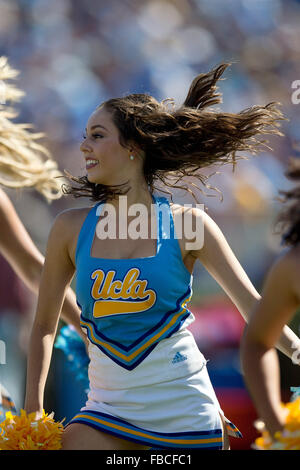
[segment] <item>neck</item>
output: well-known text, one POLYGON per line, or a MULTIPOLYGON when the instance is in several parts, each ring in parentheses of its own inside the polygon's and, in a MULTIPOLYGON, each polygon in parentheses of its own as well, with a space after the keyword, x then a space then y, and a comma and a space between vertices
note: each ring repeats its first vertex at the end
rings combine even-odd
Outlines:
POLYGON ((121 196, 117 195, 117 196, 108 202, 113 205, 117 211, 123 210, 125 203, 129 209, 133 204, 142 204, 149 208, 153 202, 152 197, 147 185, 138 187, 136 186, 132 186, 126 195, 121 196))

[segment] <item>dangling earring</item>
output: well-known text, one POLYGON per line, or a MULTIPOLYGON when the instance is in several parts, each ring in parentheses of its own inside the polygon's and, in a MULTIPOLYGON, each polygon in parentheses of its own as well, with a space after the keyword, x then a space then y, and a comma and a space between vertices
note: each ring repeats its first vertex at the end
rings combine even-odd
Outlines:
POLYGON ((133 160, 134 160, 134 155, 130 155, 130 159, 133 160))

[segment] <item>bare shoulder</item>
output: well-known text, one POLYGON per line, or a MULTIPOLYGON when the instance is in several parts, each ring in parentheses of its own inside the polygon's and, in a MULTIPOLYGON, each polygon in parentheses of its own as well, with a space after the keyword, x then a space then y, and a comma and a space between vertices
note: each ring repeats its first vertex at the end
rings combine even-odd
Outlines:
POLYGON ((172 210, 172 212, 185 213, 189 213, 195 217, 200 217, 204 211, 199 207, 194 207, 190 204, 186 204, 172 203, 170 201, 170 206, 172 210))
POLYGON ((296 246, 288 249, 278 258, 274 264, 273 269, 274 275, 278 280, 278 282, 289 284, 300 304, 300 281, 299 283, 300 275, 300 245, 296 246))
POLYGON ((63 243, 74 266, 75 266, 75 256, 78 237, 83 224, 88 214, 92 207, 84 207, 82 208, 75 208, 67 209, 58 214, 54 222, 52 229, 53 233, 54 241, 59 240, 63 243))
POLYGON ((91 208, 92 207, 86 207, 82 208, 73 208, 67 209, 59 213, 55 218, 54 225, 63 229, 71 233, 79 227, 81 226, 91 208))
POLYGON ((191 256, 204 261, 205 257, 217 249, 224 249, 226 243, 227 243, 223 234, 219 227, 210 215, 205 210, 203 204, 203 208, 198 206, 184 209, 185 225, 184 230, 188 232, 190 228, 191 233, 195 233, 195 237, 197 237, 197 243, 195 243, 195 248, 190 251, 191 256))
POLYGON ((196 219, 198 215, 197 216, 198 213, 194 211, 194 208, 188 205, 186 205, 175 203, 170 203, 170 206, 172 213, 175 225, 175 227, 180 228, 178 227, 179 223, 181 225, 180 230, 184 232, 184 227, 187 222, 189 223, 196 219))
POLYGON ((183 258, 189 257, 190 260, 194 262, 198 258, 198 254, 202 249, 204 241, 204 229, 203 218, 204 210, 199 209, 198 207, 194 207, 190 204, 173 204, 169 203, 172 211, 174 223, 183 258))
POLYGON ((66 243, 71 246, 75 238, 76 241, 82 225, 91 207, 85 207, 83 208, 72 208, 64 210, 57 215, 55 219, 51 229, 50 236, 61 239, 66 243))
POLYGON ((265 281, 265 290, 272 293, 276 292, 280 296, 287 295, 296 304, 300 303, 300 285, 299 281, 300 277, 300 247, 292 247, 282 252, 275 260, 267 273, 265 281))
POLYGON ((296 247, 293 247, 286 250, 278 256, 273 265, 271 269, 275 276, 288 275, 289 278, 294 275, 299 274, 300 268, 300 246, 296 247))
POLYGON ((185 206, 177 203, 171 203, 170 201, 170 205, 169 203, 172 212, 173 218, 178 216, 182 216, 184 214, 185 206))

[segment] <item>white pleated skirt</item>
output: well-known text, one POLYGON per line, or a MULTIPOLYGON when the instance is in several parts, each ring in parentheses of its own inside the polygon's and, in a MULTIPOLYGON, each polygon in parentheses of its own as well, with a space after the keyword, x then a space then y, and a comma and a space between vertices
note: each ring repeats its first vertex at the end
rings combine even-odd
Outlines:
MULTIPOLYGON (((213 450, 221 450, 223 445, 223 425, 221 415, 223 414, 211 383, 206 366, 206 360, 198 348, 192 334, 184 328, 167 339, 162 340, 150 354, 133 370, 129 371, 118 365, 92 343, 89 348, 90 360, 89 372, 90 388, 87 403, 68 424, 79 422, 116 436, 155 448, 195 448, 213 450)), ((240 433, 232 423, 227 420, 228 429, 231 435, 240 437, 240 433)))

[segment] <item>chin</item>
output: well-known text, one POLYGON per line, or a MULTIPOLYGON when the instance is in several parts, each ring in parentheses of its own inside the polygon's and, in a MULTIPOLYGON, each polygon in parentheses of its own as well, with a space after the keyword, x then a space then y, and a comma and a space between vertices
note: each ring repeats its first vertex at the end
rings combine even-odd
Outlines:
POLYGON ((89 174, 88 172, 86 176, 87 178, 87 179, 90 183, 99 184, 104 184, 99 177, 98 179, 97 176, 89 174))

